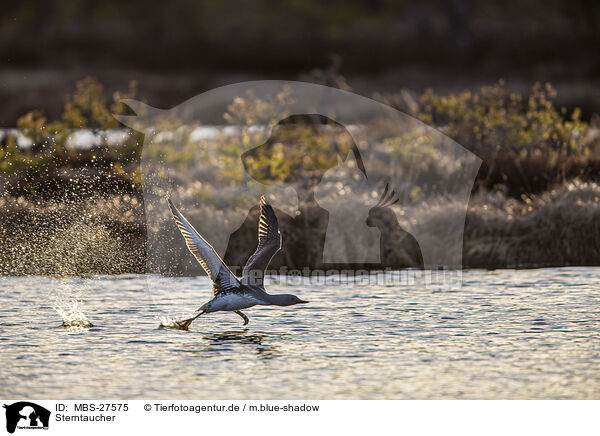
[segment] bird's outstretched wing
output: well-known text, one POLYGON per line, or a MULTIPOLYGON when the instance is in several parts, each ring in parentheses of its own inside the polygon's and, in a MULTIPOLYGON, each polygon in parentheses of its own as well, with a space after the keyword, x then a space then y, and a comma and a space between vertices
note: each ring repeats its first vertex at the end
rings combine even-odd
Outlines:
POLYGON ((222 260, 211 245, 199 234, 181 213, 173 204, 169 198, 168 200, 169 206, 175 221, 184 239, 189 250, 202 266, 213 282, 214 294, 230 292, 234 291, 240 287, 240 282, 222 260))
POLYGON ((248 260, 243 269, 242 276, 242 283, 248 285, 263 286, 264 273, 274 255, 281 249, 281 236, 277 219, 273 209, 267 202, 263 195, 260 202, 260 217, 258 225, 258 246, 256 250, 248 260))

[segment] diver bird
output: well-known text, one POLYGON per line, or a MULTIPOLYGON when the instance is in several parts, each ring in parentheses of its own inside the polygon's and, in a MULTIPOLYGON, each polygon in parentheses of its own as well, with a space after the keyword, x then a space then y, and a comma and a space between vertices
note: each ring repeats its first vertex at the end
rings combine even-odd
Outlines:
POLYGON ((214 249, 193 227, 168 198, 168 203, 174 219, 184 239, 189 250, 202 266, 212 281, 214 295, 213 299, 201 306, 197 311, 196 315, 188 319, 174 322, 173 327, 180 329, 187 330, 192 322, 202 314, 220 311, 231 311, 243 318, 245 326, 250 320, 241 310, 258 305, 265 305, 288 306, 308 302, 290 294, 268 294, 264 288, 264 279, 265 271, 274 255, 280 250, 282 242, 277 219, 273 209, 262 195, 260 202, 260 216, 258 224, 258 245, 256 250, 248 260, 243 269, 241 279, 237 278, 219 256, 214 249))

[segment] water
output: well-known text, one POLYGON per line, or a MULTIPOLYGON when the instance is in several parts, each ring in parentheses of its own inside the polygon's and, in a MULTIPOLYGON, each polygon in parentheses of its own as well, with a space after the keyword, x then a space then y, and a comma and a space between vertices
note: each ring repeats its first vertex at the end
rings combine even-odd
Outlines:
POLYGON ((288 308, 255 307, 246 311, 251 323, 243 328, 241 318, 228 312, 202 316, 186 331, 158 329, 160 316, 189 315, 212 294, 206 278, 149 278, 150 291, 143 276, 109 276, 58 280, 42 277, 0 278, 0 364, 2 379, 0 398, 64 398, 299 399, 448 399, 471 398, 504 399, 600 399, 600 268, 566 268, 515 271, 465 271, 463 288, 453 291, 433 291, 422 286, 306 285, 298 286, 270 285, 271 292, 293 292, 312 303, 288 308), (61 311, 90 319, 92 328, 62 327, 61 311))

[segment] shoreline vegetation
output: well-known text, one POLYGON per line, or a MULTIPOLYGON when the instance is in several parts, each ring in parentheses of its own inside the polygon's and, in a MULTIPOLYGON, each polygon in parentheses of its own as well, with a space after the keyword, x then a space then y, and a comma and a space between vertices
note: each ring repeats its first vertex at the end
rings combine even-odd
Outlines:
MULTIPOLYGON (((464 231, 463 268, 516 268, 596 265, 600 264, 600 118, 595 115, 585 122, 579 109, 569 111, 555 106, 556 93, 550 85, 536 84, 527 95, 508 92, 503 82, 476 90, 440 95, 429 89, 419 96, 406 90, 396 93, 376 94, 372 97, 435 127, 483 160, 471 194, 464 231)), ((78 147, 71 133, 81 129, 94 133, 124 128, 111 114, 127 114, 127 108, 118 101, 137 96, 135 83, 125 92, 106 98, 102 85, 93 79, 87 78, 78 82, 75 91, 66 97, 61 117, 49 121, 40 110, 28 112, 18 119, 15 132, 31 144, 21 148, 15 134, 5 131, 0 143, 0 275, 41 275, 116 274, 145 272, 146 246, 146 225, 140 163, 143 135, 132 131, 116 141, 100 136, 87 148, 78 147)), ((395 268, 418 267, 418 249, 387 244, 386 265, 395 268)), ((439 204, 415 218, 431 226, 443 226, 452 204, 439 204)), ((244 241, 254 240, 255 223, 239 230, 227 252, 249 253, 244 241)), ((289 227, 282 229, 286 241, 307 229, 289 227)), ((306 265, 288 258, 288 267, 301 269, 306 265)), ((336 87, 347 87, 342 77, 334 76, 336 87)), ((290 174, 282 172, 268 176, 284 179, 290 174)), ((236 265, 246 259, 228 259, 226 254, 226 261, 236 265)), ((261 163, 261 156, 253 156, 250 162, 261 163)), ((381 214, 380 221, 389 220, 389 214, 381 214)), ((450 171, 445 176, 449 181, 453 176, 450 171)))

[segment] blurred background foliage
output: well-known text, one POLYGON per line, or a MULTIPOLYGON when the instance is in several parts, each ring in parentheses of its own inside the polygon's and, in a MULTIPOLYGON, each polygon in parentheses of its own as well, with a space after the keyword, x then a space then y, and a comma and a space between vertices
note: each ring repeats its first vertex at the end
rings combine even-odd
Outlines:
POLYGON ((597 44, 600 32, 597 26, 600 8, 594 1, 570 0, 509 2, 458 0, 427 0, 416 2, 406 0, 348 1, 289 0, 244 2, 232 0, 210 1, 176 0, 166 3, 149 3, 139 0, 124 2, 113 0, 57 0, 47 1, 23 0, 19 2, 4 2, 0 8, 3 44, 0 53, 3 59, 8 56, 21 63, 61 63, 82 60, 99 63, 118 60, 133 65, 149 65, 155 68, 178 68, 182 66, 217 64, 237 65, 240 69, 291 68, 296 70, 320 64, 333 52, 340 53, 351 66, 371 70, 381 65, 400 64, 416 57, 435 60, 440 56, 445 61, 459 62, 458 54, 493 56, 508 52, 512 56, 527 58, 553 55, 555 50, 569 49, 567 56, 575 57, 597 44), (30 43, 43 37, 43 46, 30 43))
MULTIPOLYGON (((160 3, 107 0, 24 0, 0 3, 0 187, 0 274, 114 272, 143 272, 145 223, 139 166, 143 136, 120 125, 110 114, 127 113, 121 98, 134 97, 163 108, 172 107, 194 95, 220 85, 254 79, 298 79, 354 91, 390 105, 440 130, 483 160, 471 197, 465 232, 464 265, 486 267, 598 264, 600 257, 600 60, 595 54, 600 46, 600 3, 587 0, 523 1, 425 0, 331 1, 206 1, 178 0, 160 3), (86 234, 73 253, 68 243, 83 228, 86 234), (80 254, 91 250, 99 254, 92 260, 80 254)), ((244 156, 245 171, 260 180, 291 181, 331 166, 337 156, 322 153, 335 141, 343 153, 349 145, 345 133, 282 128, 279 138, 244 156), (281 143, 292 141, 304 144, 295 157, 283 152, 281 143)), ((255 124, 268 121, 287 104, 285 92, 266 102, 250 94, 238 96, 216 124, 245 126, 235 135, 218 137, 218 155, 196 155, 197 145, 185 139, 183 151, 169 154, 168 147, 156 151, 182 165, 197 159, 222 165, 210 174, 225 178, 221 182, 239 183, 245 173, 237 164, 240 141, 256 140, 255 124)), ((386 143, 405 165, 432 179, 452 183, 461 168, 422 152, 428 147, 426 138, 417 135, 386 138, 386 143)), ((442 201, 412 217, 426 227, 441 228, 455 205, 442 201)), ((410 266, 401 260, 416 257, 389 243, 387 264, 394 267, 410 266)), ((212 203, 218 196, 209 185, 195 180, 189 193, 212 203)), ((381 210, 372 222, 387 222, 388 234, 405 235, 388 213, 381 210)), ((286 231, 286 239, 302 239, 302 232, 286 231)), ((417 190, 410 193, 416 203, 423 194, 417 190)), ((177 134, 185 138, 192 129, 183 129, 177 134)), ((254 244, 253 234, 243 237, 254 244)))
POLYGON ((223 84, 253 79, 301 79, 345 87, 330 75, 330 64, 340 70, 358 93, 368 95, 376 91, 398 93, 404 87, 419 93, 432 86, 439 92, 474 90, 505 77, 511 90, 524 94, 535 81, 550 82, 560 91, 560 105, 581 107, 583 120, 600 111, 599 58, 594 55, 600 45, 600 4, 587 0, 522 1, 428 0, 416 2, 405 0, 298 1, 176 0, 164 4, 139 0, 124 2, 113 0, 24 0, 4 2, 0 4, 0 91, 0 125, 13 126, 17 117, 32 109, 43 109, 49 117, 57 117, 62 109, 62 98, 82 76, 94 75, 111 91, 124 88, 131 79, 138 80, 141 95, 157 107, 171 107, 191 96, 223 84))
POLYGON ((90 77, 77 82, 76 91, 66 96, 63 110, 60 119, 50 120, 39 110, 30 111, 17 119, 17 130, 5 132, 0 143, 0 158, 1 188, 11 195, 38 196, 60 198, 72 191, 73 184, 77 182, 80 194, 113 193, 117 190, 139 191, 141 179, 138 168, 142 142, 142 136, 134 132, 128 133, 116 143, 111 143, 103 133, 120 126, 112 114, 119 114, 124 108, 118 103, 121 98, 135 97, 135 83, 131 84, 130 89, 125 93, 114 93, 110 101, 105 98, 102 85, 90 77), (90 146, 81 147, 77 142, 77 132, 82 128, 95 138, 90 146), (27 138, 27 147, 17 147, 18 138, 27 138), (87 169, 78 173, 77 169, 87 169))
MULTIPOLYGON (((596 116, 590 122, 581 120, 581 111, 577 108, 571 111, 556 107, 553 101, 557 94, 550 84, 535 84, 528 95, 509 93, 502 82, 476 90, 440 95, 428 88, 421 96, 415 95, 411 107, 414 116, 427 124, 435 127, 484 160, 475 188, 500 189, 515 197, 528 193, 537 193, 570 179, 600 182, 600 127, 596 116)), ((18 130, 4 134, 0 149, 0 169, 7 188, 12 195, 61 195, 61 168, 86 168, 94 171, 94 183, 100 184, 94 190, 100 192, 125 189, 131 192, 141 192, 139 166, 143 136, 131 130, 112 144, 104 133, 117 129, 120 125, 111 113, 119 114, 126 110, 119 102, 121 98, 135 97, 135 83, 124 93, 114 93, 110 99, 105 98, 101 84, 89 77, 77 82, 76 91, 67 96, 60 119, 48 120, 41 111, 35 110, 22 115, 17 122, 18 130), (75 129, 86 129, 98 139, 84 148, 77 146, 72 136, 75 129), (18 136, 28 138, 30 147, 16 147, 18 136), (52 190, 39 181, 41 175, 53 179, 52 190), (17 183, 14 177, 23 177, 17 183)), ((262 149, 256 148, 242 157, 247 171, 260 181, 290 182, 300 178, 309 179, 311 173, 318 174, 335 165, 338 155, 331 153, 332 147, 345 157, 353 146, 353 140, 343 127, 330 125, 327 129, 317 129, 309 125, 282 124, 275 127, 272 136, 262 149), (302 144, 301 148, 289 149, 283 145, 290 142, 302 144)), ((195 158, 222 166, 220 174, 237 184, 244 175, 228 172, 240 158, 238 142, 255 143, 261 132, 251 130, 258 123, 269 123, 288 98, 285 91, 268 101, 257 100, 251 93, 236 98, 223 116, 223 124, 243 126, 239 134, 218 139, 217 156, 211 156, 205 147, 202 156, 194 156, 197 146, 179 138, 185 147, 169 158, 169 147, 162 147, 163 158, 190 161, 195 158)), ((420 137, 390 138, 386 140, 405 162, 420 166, 424 162, 413 162, 411 155, 427 146, 420 137)), ((406 110, 394 95, 373 96, 401 110, 406 110)), ((70 176, 65 183, 73 182, 70 176)))
MULTIPOLYGON (((502 82, 476 90, 441 95, 430 89, 418 95, 404 89, 397 94, 377 94, 373 96, 437 128, 482 158, 483 164, 475 182, 465 230, 464 266, 489 267, 589 264, 596 263, 600 238, 600 128, 597 117, 583 122, 578 109, 569 111, 554 105, 555 92, 549 84, 537 84, 525 95, 508 92, 502 82)), ((0 183, 3 193, 0 203, 2 274, 59 274, 143 272, 145 267, 145 226, 140 165, 143 135, 121 127, 110 114, 126 113, 119 100, 136 96, 134 82, 126 92, 106 96, 99 81, 85 77, 66 98, 61 116, 53 121, 37 110, 25 113, 17 120, 17 129, 5 131, 0 144, 0 183), (77 238, 79 255, 73 254, 65 264, 62 252, 70 253, 69 236, 85 228, 87 239, 77 238), (93 262, 84 261, 86 249, 98 253, 93 262), (79 135, 87 131, 94 138, 79 135), (49 250, 57 254, 49 258, 49 250)), ((215 147, 200 147, 190 137, 192 126, 175 130, 177 142, 184 145, 175 154, 169 145, 156 148, 161 158, 178 165, 198 165, 199 176, 182 195, 200 197, 207 208, 223 195, 216 186, 233 186, 245 178, 238 154, 240 141, 255 143, 262 133, 252 128, 257 122, 270 122, 289 96, 284 91, 268 100, 259 100, 251 93, 236 98, 223 116, 222 126, 240 126, 239 134, 218 136, 215 147)), ((269 140, 242 156, 245 170, 259 181, 287 183, 309 190, 320 180, 320 175, 354 147, 352 139, 341 125, 317 129, 301 124, 277 124, 269 140), (305 186, 297 185, 297 180, 314 181, 305 186), (302 147, 282 147, 292 141, 302 147)), ((410 135, 385 138, 386 146, 400 157, 400 162, 421 177, 452 185, 459 168, 427 152, 427 137, 410 135)), ((383 265, 394 267, 418 266, 419 248, 391 214, 374 208, 372 222, 404 243, 382 245, 383 265)), ((429 209, 419 209, 422 192, 412 191, 410 200, 417 207, 405 217, 433 230, 441 228, 457 206, 449 199, 440 199, 429 209)), ((232 241, 249 247, 228 247, 228 253, 250 252, 255 228, 252 216, 232 241)), ((292 227, 284 219, 283 230, 289 243, 301 241, 307 229, 292 227)), ((287 256, 287 267, 302 267, 307 259, 287 256)), ((385 175, 388 168, 370 168, 385 175)), ((238 257, 227 260, 241 264, 245 260, 238 257)), ((304 205, 304 213, 309 213, 312 206, 304 205)), ((313 230, 316 222, 307 221, 313 230)))

